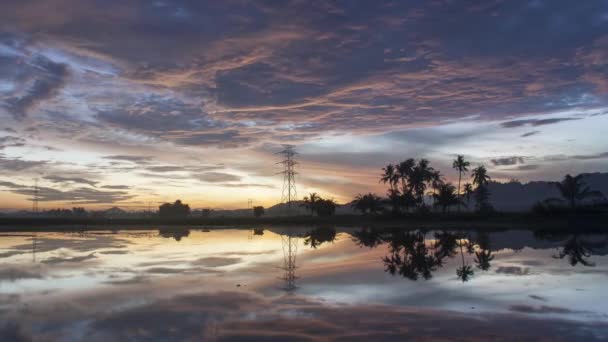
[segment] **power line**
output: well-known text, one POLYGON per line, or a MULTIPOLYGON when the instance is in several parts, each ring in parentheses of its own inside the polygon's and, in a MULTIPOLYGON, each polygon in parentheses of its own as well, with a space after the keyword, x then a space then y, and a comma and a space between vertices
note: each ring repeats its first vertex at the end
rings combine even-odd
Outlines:
POLYGON ((282 164, 284 169, 284 170, 278 174, 282 174, 284 179, 282 192, 281 203, 287 203, 287 207, 289 212, 291 212, 292 202, 297 199, 297 193, 296 189, 295 176, 298 172, 295 172, 295 167, 298 163, 295 161, 295 157, 299 154, 294 150, 294 145, 283 145, 283 150, 277 153, 284 158, 276 164, 282 164))

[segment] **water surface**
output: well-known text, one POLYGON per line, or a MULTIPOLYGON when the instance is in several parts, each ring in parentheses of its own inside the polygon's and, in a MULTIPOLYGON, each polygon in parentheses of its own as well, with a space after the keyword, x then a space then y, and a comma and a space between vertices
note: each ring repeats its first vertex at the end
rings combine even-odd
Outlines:
POLYGON ((586 233, 535 233, 531 231, 480 232, 470 231, 410 231, 394 229, 347 229, 320 228, 217 229, 190 229, 124 230, 63 233, 3 233, 0 238, 0 340, 144 340, 231 340, 245 338, 267 340, 401 340, 405 338, 481 340, 505 337, 510 339, 595 340, 608 339, 608 234, 586 233))

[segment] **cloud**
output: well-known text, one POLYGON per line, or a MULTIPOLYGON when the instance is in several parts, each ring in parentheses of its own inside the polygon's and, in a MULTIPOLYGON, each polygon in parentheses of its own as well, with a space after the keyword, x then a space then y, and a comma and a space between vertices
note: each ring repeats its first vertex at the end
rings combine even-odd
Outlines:
POLYGON ((94 259, 96 259, 95 253, 90 253, 92 254, 87 255, 71 257, 50 257, 41 261, 42 263, 47 264, 51 264, 72 263, 78 263, 94 259))
POLYGON ((236 257, 206 257, 193 261, 192 264, 194 265, 208 267, 220 267, 238 264, 244 261, 240 258, 236 257))
POLYGON ((529 131, 531 132, 527 132, 521 135, 521 137, 527 137, 539 134, 540 133, 542 132, 540 131, 529 131))
POLYGON ((147 156, 141 156, 119 155, 112 155, 114 156, 109 156, 103 157, 104 159, 122 162, 130 162, 140 164, 145 164, 151 161, 153 157, 147 156))
POLYGON ((66 177, 54 175, 49 175, 51 176, 45 176, 44 179, 48 180, 54 183, 61 183, 59 184, 69 183, 82 184, 89 185, 95 187, 98 182, 79 177, 66 177))
MULTIPOLYGON (((23 77, 27 77, 31 84, 23 89, 20 93, 13 94, 5 100, 6 106, 16 119, 22 120, 28 113, 28 111, 47 99, 53 98, 65 84, 69 75, 67 65, 60 63, 56 63, 42 55, 35 55, 29 58, 27 65, 24 69, 28 76, 18 76, 17 81, 24 81, 23 77)), ((19 61, 16 57, 12 62, 19 66, 19 61)))
POLYGON ((523 268, 516 266, 501 266, 496 269, 496 273, 508 274, 515 275, 526 275, 530 272, 528 268, 523 268))
POLYGON ((115 190, 127 190, 131 189, 131 186, 125 185, 104 185, 99 188, 115 190))
POLYGON ((242 177, 235 175, 226 173, 216 172, 207 172, 197 176, 197 178, 203 181, 211 183, 218 183, 225 182, 240 181, 242 177))
POLYGON ((42 279, 43 277, 40 271, 29 270, 25 270, 12 267, 4 268, 0 269, 0 281, 9 281, 13 282, 17 280, 26 279, 42 279))
MULTIPOLYGON (((71 202, 73 204, 93 204, 112 203, 129 200, 136 196, 124 191, 104 191, 88 188, 77 188, 63 191, 52 188, 40 186, 38 189, 38 198, 40 202, 67 201, 71 202)), ((21 195, 32 196, 34 192, 34 187, 5 181, 0 182, 0 187, 7 188, 10 192, 21 195)))
POLYGON ((608 158, 608 152, 604 152, 600 153, 587 155, 575 155, 568 157, 571 159, 584 160, 588 160, 601 159, 608 158))
POLYGON ((528 171, 540 169, 541 165, 533 164, 529 164, 527 165, 520 165, 516 167, 516 170, 521 171, 528 171))
POLYGON ((535 314, 566 314, 581 313, 581 311, 573 310, 567 308, 548 306, 543 305, 538 307, 527 305, 514 305, 509 308, 509 310, 522 313, 535 314))
POLYGON ((17 172, 40 167, 41 167, 48 163, 45 161, 37 161, 8 158, 4 157, 0 155, 0 172, 2 171, 13 172, 17 172))
POLYGON ((547 119, 526 119, 509 121, 500 123, 503 128, 515 128, 525 126, 531 126, 535 127, 538 126, 549 125, 567 121, 580 120, 580 118, 551 118, 547 119))
POLYGON ((5 137, 0 137, 0 150, 4 149, 8 147, 21 147, 25 146, 25 139, 21 138, 22 137, 10 136, 3 136, 5 137))
POLYGON ((522 157, 515 156, 511 157, 507 157, 494 159, 491 159, 491 163, 496 166, 505 166, 510 165, 523 164, 524 162, 524 158, 522 157))

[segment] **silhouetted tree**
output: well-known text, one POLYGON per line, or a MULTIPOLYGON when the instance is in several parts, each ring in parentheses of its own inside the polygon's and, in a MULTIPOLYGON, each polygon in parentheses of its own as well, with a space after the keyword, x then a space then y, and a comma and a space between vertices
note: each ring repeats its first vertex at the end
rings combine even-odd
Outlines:
POLYGON ((265 208, 262 206, 254 206, 253 209, 253 213, 254 217, 258 218, 264 215, 265 211, 265 208))
POLYGON ((324 199, 320 198, 315 204, 315 210, 318 216, 323 217, 331 216, 334 215, 336 208, 336 204, 334 200, 330 199, 324 199))
POLYGON ((439 170, 434 170, 431 174, 430 184, 433 190, 431 196, 433 200, 433 205, 435 204, 436 196, 437 192, 441 186, 445 184, 442 176, 439 170))
POLYGON ((404 207, 403 199, 404 199, 399 190, 392 188, 388 190, 387 195, 387 202, 391 207, 391 211, 393 215, 397 215, 401 213, 401 208, 404 207))
POLYGON ((315 192, 309 194, 309 196, 305 196, 303 200, 302 206, 304 206, 308 211, 309 209, 311 216, 315 213, 317 201, 321 198, 315 192))
POLYGON ((382 199, 376 195, 372 193, 367 193, 369 194, 361 195, 362 194, 357 195, 355 199, 351 205, 355 210, 359 211, 364 214, 370 214, 374 215, 378 213, 378 212, 382 210, 382 199))
POLYGON ((186 217, 190 215, 190 209, 189 205, 181 203, 181 200, 176 200, 173 204, 169 203, 163 203, 159 208, 159 216, 166 218, 181 218, 186 217))
POLYGON ((474 192, 472 185, 472 184, 469 183, 465 183, 463 188, 465 197, 467 202, 467 207, 470 207, 470 199, 474 192))
POLYGON ((591 191, 585 184, 582 179, 583 175, 578 175, 574 177, 568 174, 567 174, 561 182, 554 183, 558 188, 563 198, 568 202, 571 209, 575 209, 577 201, 579 201, 589 197, 596 196, 600 197, 603 196, 600 191, 591 191))
POLYGON ((74 207, 72 210, 73 215, 79 217, 84 217, 88 215, 88 214, 85 208, 81 207, 74 207))
MULTIPOLYGON (((468 172, 468 168, 471 164, 469 162, 465 160, 463 155, 458 155, 456 159, 453 162, 453 163, 452 167, 457 170, 458 170, 459 174, 458 187, 458 197, 460 198, 462 197, 460 189, 461 181, 462 174, 468 172)), ((458 206, 458 210, 460 211, 460 206, 458 206)))
POLYGON ((383 173, 380 179, 380 183, 381 182, 384 184, 389 184, 390 190, 396 190, 396 186, 399 181, 399 176, 396 171, 395 166, 392 164, 388 164, 387 166, 382 169, 383 173))
POLYGON ((460 200, 457 196, 455 192, 455 188, 451 183, 447 183, 439 186, 439 192, 433 195, 435 201, 434 205, 442 208, 442 212, 445 214, 448 208, 451 206, 460 204, 460 200))
POLYGON ((473 183, 476 187, 475 193, 477 210, 481 212, 491 210, 491 207, 489 203, 489 194, 488 185, 491 178, 487 173, 486 167, 482 165, 472 170, 472 175, 473 183))
POLYGON ((402 194, 410 193, 411 194, 413 190, 409 184, 410 178, 412 174, 415 164, 415 160, 411 158, 406 160, 399 163, 396 167, 396 175, 398 179, 401 183, 402 188, 401 189, 402 194))
POLYGON ((413 168, 410 177, 410 186, 413 190, 414 196, 416 198, 416 202, 419 208, 425 207, 424 198, 425 191, 428 185, 433 179, 435 170, 429 165, 429 161, 425 159, 420 159, 417 164, 413 168))

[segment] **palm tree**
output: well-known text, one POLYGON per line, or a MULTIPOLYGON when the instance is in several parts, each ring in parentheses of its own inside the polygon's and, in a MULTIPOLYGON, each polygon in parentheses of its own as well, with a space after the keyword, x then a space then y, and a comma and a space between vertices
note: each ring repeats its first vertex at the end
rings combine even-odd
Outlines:
POLYGON ((404 198, 401 194, 398 189, 389 189, 387 193, 387 198, 388 196, 387 203, 391 206, 391 210, 394 215, 399 215, 401 207, 405 205, 404 204, 403 202, 404 198))
POLYGON ((484 165, 481 165, 476 168, 472 170, 472 174, 473 184, 477 186, 477 187, 482 186, 487 186, 491 178, 487 173, 487 170, 484 165))
POLYGON ((358 194, 354 200, 351 205, 354 209, 359 211, 364 214, 377 214, 382 208, 382 199, 376 195, 371 193, 369 193, 364 195, 358 194))
POLYGON ((482 211, 490 210, 491 208, 488 202, 489 196, 489 192, 487 186, 491 178, 487 173, 487 169, 482 164, 476 168, 472 170, 472 174, 473 184, 476 185, 476 190, 475 190, 477 210, 482 211))
MULTIPOLYGON (((468 172, 468 168, 470 165, 469 161, 465 161, 465 160, 463 155, 457 155, 457 158, 453 161, 453 165, 452 166, 454 169, 458 170, 459 174, 458 187, 458 197, 461 197, 461 193, 460 188, 462 174, 468 172)), ((458 206, 458 210, 460 211, 460 206, 458 206)))
POLYGON ((465 197, 466 197, 467 203, 467 208, 470 204, 470 198, 473 193, 474 193, 473 189, 472 184, 468 183, 466 183, 463 188, 465 197))
POLYGON ((579 175, 574 177, 568 174, 567 174, 561 182, 556 182, 555 184, 558 188, 561 194, 568 202, 571 208, 571 209, 575 209, 577 200, 581 200, 589 197, 596 196, 602 196, 601 192, 595 191, 591 191, 585 184, 582 180, 583 175, 579 175))
POLYGON ((316 209, 316 206, 317 202, 321 199, 319 195, 315 192, 309 194, 309 196, 305 196, 303 200, 305 202, 301 205, 303 206, 310 211, 312 217, 316 209))
POLYGON ((430 183, 433 190, 431 195, 433 199, 433 204, 434 206, 435 199, 435 195, 441 186, 444 185, 444 181, 440 171, 438 170, 434 170, 436 171, 431 172, 430 179, 431 179, 430 183))
POLYGON ((394 189, 399 178, 399 175, 397 174, 395 166, 391 163, 382 169, 383 173, 380 179, 380 183, 381 182, 384 184, 388 183, 390 187, 391 190, 395 190, 394 189))
POLYGON ((401 181, 402 189, 402 193, 411 192, 411 185, 409 190, 408 185, 415 163, 414 159, 410 158, 406 160, 399 163, 396 167, 396 173, 397 179, 401 181))
POLYGON ((410 187, 413 192, 417 202, 420 207, 424 207, 424 196, 426 188, 428 183, 432 182, 435 171, 432 167, 429 166, 429 161, 425 159, 419 159, 418 164, 413 167, 410 177, 410 187))
POLYGON ((442 212, 445 214, 447 209, 451 206, 459 204, 461 202, 455 193, 455 187, 450 183, 446 183, 439 186, 439 192, 433 195, 435 202, 434 206, 439 206, 442 208, 442 212))

